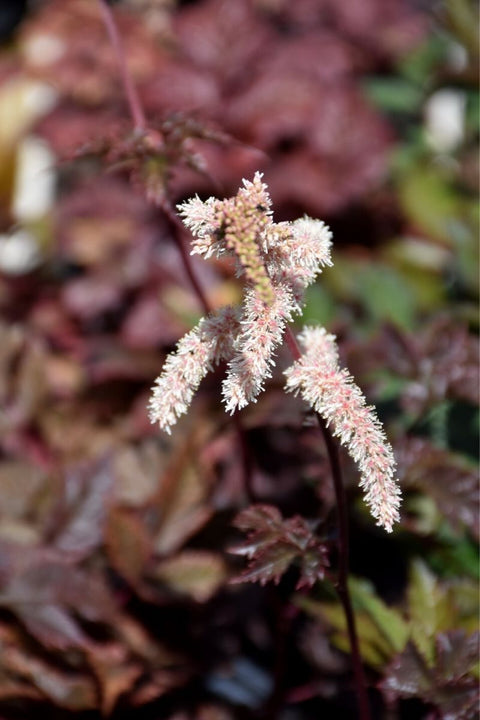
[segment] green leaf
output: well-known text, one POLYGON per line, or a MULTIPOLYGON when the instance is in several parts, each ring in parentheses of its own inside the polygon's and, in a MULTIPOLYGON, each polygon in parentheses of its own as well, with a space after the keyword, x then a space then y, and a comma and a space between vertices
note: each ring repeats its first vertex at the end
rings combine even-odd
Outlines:
POLYGON ((364 82, 364 86, 366 93, 373 102, 381 109, 388 112, 403 113, 413 113, 419 108, 423 98, 423 92, 409 81, 398 77, 391 76, 387 78, 383 77, 373 77, 369 78, 364 82))
POLYGON ((399 178, 398 187, 399 200, 407 216, 414 225, 431 237, 446 243, 451 246, 453 242, 452 238, 458 218, 462 216, 463 212, 462 202, 451 186, 447 178, 442 176, 438 169, 421 164, 413 166, 399 178))
POLYGON ((407 592, 408 606, 411 629, 411 637, 429 666, 433 664, 435 653, 435 638, 436 634, 454 626, 454 609, 448 594, 439 585, 434 575, 421 560, 417 559, 412 564, 410 572, 410 580, 407 592))
POLYGON ((376 626, 380 634, 390 645, 393 651, 400 652, 404 648, 408 638, 408 626, 398 611, 388 607, 375 593, 370 583, 366 581, 352 578, 349 582, 349 586, 352 594, 352 598, 355 608, 362 610, 370 617, 376 626))
POLYGON ((413 328, 416 305, 416 301, 411 288, 394 268, 376 263, 368 263, 357 276, 357 284, 359 295, 370 315, 376 321, 390 321, 406 329, 413 328))
MULTIPOLYGON (((361 655, 364 662, 375 668, 383 668, 386 662, 390 661, 394 654, 391 646, 379 632, 376 626, 366 613, 357 613, 356 618, 356 626, 361 655)), ((331 639, 333 645, 346 653, 350 653, 350 644, 348 636, 344 611, 340 603, 319 602, 303 596, 298 596, 295 603, 309 615, 326 621, 334 630, 331 639)))
MULTIPOLYGON (((358 639, 363 660, 371 666, 380 669, 398 653, 403 650, 408 639, 408 624, 404 621, 399 612, 385 605, 381 599, 377 597, 369 583, 365 581, 353 579, 349 581, 354 607, 358 639)), ((350 652, 350 646, 348 638, 344 611, 339 602, 320 602, 303 597, 298 597, 295 602, 308 614, 328 622, 335 631, 331 639, 334 645, 345 652, 350 652)))
POLYGON ((454 537, 445 542, 429 555, 429 561, 433 568, 444 576, 466 576, 477 580, 480 579, 480 574, 478 546, 467 537, 460 538, 454 537))
POLYGON ((452 256, 451 250, 418 237, 400 237, 387 245, 382 251, 382 258, 399 272, 415 298, 417 310, 432 310, 437 311, 439 306, 444 305, 446 292, 444 273, 451 268, 452 256))
POLYGON ((336 313, 336 305, 331 295, 322 284, 318 283, 307 289, 306 296, 306 305, 303 314, 302 322, 305 324, 315 323, 327 327, 332 323, 336 313))
POLYGON ((422 44, 414 48, 406 57, 402 58, 398 68, 402 76, 407 79, 424 87, 429 78, 437 72, 437 68, 443 65, 448 55, 450 47, 450 42, 445 36, 438 33, 431 33, 422 44))

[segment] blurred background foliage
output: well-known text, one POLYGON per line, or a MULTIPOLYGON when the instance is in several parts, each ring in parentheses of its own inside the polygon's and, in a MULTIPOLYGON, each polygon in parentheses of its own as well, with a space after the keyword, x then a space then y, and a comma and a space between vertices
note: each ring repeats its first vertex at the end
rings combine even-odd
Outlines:
MULTIPOLYGON (((374 527, 356 489, 356 471, 344 457, 352 538, 352 590, 375 718, 475 718, 478 701, 478 207, 478 4, 472 0, 295 0, 123 0, 112 4, 131 72, 147 116, 147 130, 133 133, 116 60, 95 0, 34 0, 1 4, 0 11, 0 703, 2 717, 229 720, 233 718, 356 718, 344 621, 329 579, 297 591, 299 572, 322 577, 325 567, 313 569, 311 547, 327 553, 336 533, 334 502, 325 454, 315 429, 304 423, 300 404, 282 393, 279 373, 260 402, 242 413, 243 434, 250 451, 244 463, 235 428, 220 408, 218 375, 206 382, 190 413, 169 440, 149 425, 145 409, 150 387, 166 355, 203 312, 181 259, 188 239, 171 218, 170 208, 193 194, 227 196, 259 168, 269 186, 277 221, 308 214, 330 223, 334 233, 334 265, 309 292, 304 322, 323 324, 339 337, 342 359, 378 410, 393 444, 405 498, 401 524, 390 537, 374 527), (248 497, 270 508, 251 572, 230 583, 244 566, 228 552, 242 537, 232 524, 248 497), (300 534, 296 545, 288 534, 294 525, 300 534)), ((213 308, 238 300, 240 293, 229 264, 195 262, 194 271, 213 308)))

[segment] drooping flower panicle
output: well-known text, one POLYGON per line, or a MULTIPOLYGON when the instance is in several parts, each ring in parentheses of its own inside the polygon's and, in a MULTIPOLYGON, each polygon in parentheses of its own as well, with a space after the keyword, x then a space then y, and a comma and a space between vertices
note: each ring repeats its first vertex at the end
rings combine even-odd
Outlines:
POLYGON ((266 305, 254 289, 246 293, 241 331, 237 339, 236 349, 237 351, 229 364, 227 376, 223 383, 223 394, 227 411, 232 412, 237 408, 241 409, 256 398, 263 389, 263 381, 271 376, 270 367, 275 364, 272 355, 275 349, 280 343, 287 322, 292 320, 293 312, 299 309, 289 289, 276 286, 272 304, 266 305))
POLYGON ((373 408, 367 406, 363 395, 346 370, 339 368, 335 337, 329 334, 322 328, 306 328, 297 338, 304 351, 301 358, 285 371, 287 391, 299 394, 317 412, 323 417, 358 465, 361 473, 360 487, 365 490, 365 500, 378 524, 391 532, 393 523, 399 520, 400 490, 394 480, 395 462, 392 449, 387 440, 373 408))
MULTIPOLYGON (((305 288, 314 281, 324 266, 330 265, 331 232, 323 222, 306 217, 292 222, 273 223, 269 193, 260 173, 256 173, 252 181, 245 181, 235 197, 222 200, 211 198, 203 202, 197 196, 178 207, 184 223, 193 233, 192 252, 204 257, 230 255, 236 258, 237 274, 244 282, 244 300, 241 308, 224 308, 204 319, 178 343, 176 352, 167 358, 162 374, 156 381, 149 405, 150 419, 167 432, 186 411, 203 377, 220 361, 227 361, 227 373, 222 386, 222 393, 227 412, 233 412, 256 400, 271 372, 274 352, 281 342, 286 325, 303 307, 305 288)), ((359 465, 366 501, 379 524, 389 531, 398 519, 400 492, 393 478, 395 464, 392 451, 372 408, 368 407, 363 396, 346 371, 339 369, 335 338, 322 329, 305 328, 299 339, 305 353, 286 372, 286 391, 297 393, 322 415, 359 465)))
MULTIPOLYGON (((239 326, 234 332, 233 352, 226 359, 228 363, 227 375, 223 383, 222 392, 227 411, 231 413, 255 401, 274 365, 273 353, 281 342, 285 327, 302 308, 304 291, 321 271, 324 265, 330 265, 331 232, 323 222, 306 217, 294 222, 273 223, 270 196, 260 173, 256 173, 252 181, 245 180, 236 196, 223 200, 210 198, 204 202, 197 197, 189 200, 178 207, 184 223, 193 232, 192 253, 206 257, 228 255, 235 256, 237 263, 237 275, 243 279, 245 287, 244 299, 239 326)), ((163 422, 154 402, 149 405, 152 421, 163 422)), ((174 367, 166 366, 170 387, 174 367)), ((168 380, 160 380, 161 387, 168 380)), ((182 396, 191 399, 191 393, 182 396)), ((176 403, 177 410, 184 405, 176 403)), ((161 412, 165 412, 163 400, 161 412)), ((168 396, 174 398, 170 389, 168 396)), ((208 362, 204 374, 208 371, 208 362)))
POLYGON ((149 403, 149 414, 152 422, 158 422, 161 429, 169 433, 180 416, 186 412, 201 381, 214 365, 232 356, 235 334, 239 327, 239 309, 228 306, 222 309, 212 317, 202 318, 196 327, 178 342, 176 351, 167 357, 162 373, 156 380, 149 403))

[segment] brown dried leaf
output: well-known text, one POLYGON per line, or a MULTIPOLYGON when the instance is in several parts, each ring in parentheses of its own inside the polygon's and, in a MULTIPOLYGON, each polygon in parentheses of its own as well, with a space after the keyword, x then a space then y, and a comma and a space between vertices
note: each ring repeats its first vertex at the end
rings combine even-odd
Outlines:
POLYGON ((143 672, 142 664, 128 660, 126 648, 119 644, 112 643, 101 646, 101 651, 97 649, 89 654, 90 664, 100 685, 101 693, 101 711, 104 716, 109 716, 120 696, 132 690, 136 682, 143 672))
POLYGON ((160 478, 168 459, 168 445, 162 446, 156 437, 155 440, 146 441, 138 446, 123 444, 115 453, 112 461, 115 478, 114 495, 116 503, 134 508, 144 507, 155 496, 160 478))
POLYGON ((115 630, 117 635, 124 645, 128 647, 131 653, 136 657, 140 658, 148 664, 154 667, 161 667, 178 666, 181 662, 181 657, 177 654, 166 648, 161 645, 158 640, 148 633, 144 626, 137 621, 133 616, 125 612, 118 615, 116 619, 115 630))
POLYGON ((171 690, 179 686, 183 685, 188 678, 188 673, 183 670, 169 670, 161 669, 153 672, 130 696, 130 701, 133 706, 142 706, 160 697, 171 690))
POLYGON ((45 475, 38 467, 21 460, 4 460, 0 465, 0 518, 9 520, 22 518, 34 512, 36 503, 45 481, 45 475))
POLYGON ((226 578, 226 567, 220 556, 213 553, 201 550, 186 550, 168 559, 162 561, 154 568, 154 577, 162 581, 174 591, 190 597, 197 602, 202 603, 210 599, 219 589, 223 585, 226 578))
POLYGON ((10 328, 0 327, 0 338, 5 342, 0 359, 0 398, 4 408, 0 418, 0 429, 3 435, 10 430, 26 425, 37 415, 43 404, 47 392, 44 368, 46 353, 43 342, 37 338, 29 339, 27 329, 22 326, 10 328))
POLYGON ((134 587, 137 587, 141 580, 152 552, 152 541, 147 532, 144 524, 139 517, 129 511, 118 507, 110 508, 105 535, 106 550, 113 567, 118 573, 134 587))
POLYGON ((214 509, 207 504, 211 481, 208 468, 199 467, 197 456, 206 429, 204 426, 196 436, 192 434, 186 441, 175 448, 172 461, 161 477, 155 504, 158 520, 157 531, 154 543, 156 553, 167 555, 178 549, 208 521, 214 509))
POLYGON ((42 695, 50 700, 57 706, 74 711, 90 710, 97 707, 96 689, 92 679, 84 675, 63 672, 43 661, 28 654, 15 647, 8 647, 2 651, 2 665, 13 675, 34 686, 42 695))
POLYGON ((70 647, 88 648, 92 643, 76 619, 75 614, 89 621, 111 621, 114 608, 111 597, 100 577, 91 571, 80 570, 54 551, 30 547, 27 554, 22 546, 2 545, 2 552, 6 565, 6 571, 2 581, 0 596, 0 604, 7 607, 14 612, 33 635, 45 646, 63 650, 70 647))
POLYGON ((113 474, 110 461, 105 458, 71 468, 66 474, 64 495, 58 515, 54 544, 57 549, 79 559, 86 556, 102 542, 105 519, 113 488, 113 474))
POLYGON ((64 403, 57 403, 45 408, 39 419, 40 428, 50 451, 67 465, 77 465, 98 462, 98 457, 110 453, 117 440, 118 430, 115 425, 101 422, 91 408, 86 402, 64 403))

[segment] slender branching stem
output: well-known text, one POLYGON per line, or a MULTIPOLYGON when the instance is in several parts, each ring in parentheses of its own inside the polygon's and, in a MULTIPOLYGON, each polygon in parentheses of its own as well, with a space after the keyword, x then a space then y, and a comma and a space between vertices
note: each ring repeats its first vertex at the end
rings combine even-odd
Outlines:
POLYGON ((253 477, 253 468, 252 455, 249 448, 246 433, 240 417, 238 413, 235 413, 232 418, 236 433, 238 446, 240 453, 240 458, 242 470, 243 483, 243 487, 246 499, 250 503, 254 503, 256 500, 255 490, 252 483, 253 477))
MULTIPOLYGON (((342 476, 337 444, 322 417, 316 412, 317 420, 324 440, 331 468, 337 507, 338 525, 338 568, 336 586, 337 592, 345 614, 352 659, 353 670, 360 720, 370 720, 371 716, 366 683, 360 652, 354 613, 348 585, 349 563, 349 537, 346 498, 342 476)), ((301 353, 293 332, 288 327, 285 334, 287 344, 294 360, 300 360, 301 353)))
MULTIPOLYGON (((210 303, 199 282, 194 269, 191 258, 186 247, 183 235, 183 228, 178 218, 169 205, 163 202, 162 207, 169 222, 171 231, 182 259, 184 268, 196 295, 206 315, 210 314, 212 310, 210 303)), ((244 493, 248 502, 254 502, 255 498, 255 494, 252 485, 253 470, 252 457, 251 453, 249 449, 244 428, 240 417, 237 412, 233 417, 233 421, 241 463, 244 493)))
POLYGON ((124 46, 116 24, 115 19, 107 0, 98 0, 104 24, 117 58, 120 74, 133 123, 135 130, 141 131, 146 129, 146 120, 142 105, 136 88, 133 82, 127 63, 124 46))
POLYGON ((183 266, 191 284, 195 294, 206 316, 212 312, 212 307, 196 276, 191 257, 186 246, 184 238, 184 228, 168 201, 163 201, 161 207, 168 221, 171 233, 180 254, 183 266))
MULTIPOLYGON (((135 130, 142 131, 148 129, 144 109, 129 70, 126 58, 125 49, 113 14, 107 0, 98 0, 104 24, 117 57, 121 78, 131 117, 135 130)), ((183 227, 167 199, 162 202, 161 207, 168 221, 173 238, 177 246, 185 272, 188 277, 195 294, 205 314, 211 314, 212 308, 208 299, 196 275, 191 258, 184 239, 183 227)), ((252 475, 252 459, 247 444, 243 427, 240 419, 237 415, 233 421, 242 462, 243 484, 247 498, 252 502, 253 492, 251 485, 252 475)))
POLYGON ((360 720, 370 720, 370 711, 365 678, 360 652, 354 614, 348 584, 349 562, 349 538, 346 499, 340 466, 338 448, 323 418, 317 413, 317 418, 325 443, 331 467, 337 505, 338 527, 338 571, 336 588, 345 613, 348 634, 351 650, 353 668, 359 711, 360 720))
MULTIPOLYGON (((346 503, 337 447, 329 430, 321 417, 317 414, 319 425, 324 438, 332 471, 337 505, 339 526, 337 591, 345 613, 352 657, 355 684, 358 701, 360 720, 367 720, 371 718, 365 680, 355 625, 355 620, 348 585, 349 549, 346 503)), ((145 115, 137 90, 129 72, 124 47, 112 12, 106 0, 98 0, 105 26, 118 60, 120 73, 130 113, 135 130, 144 131, 147 127, 145 115)), ((163 209, 168 219, 186 271, 196 295, 206 313, 211 311, 210 304, 198 281, 178 225, 178 220, 169 205, 165 203, 163 209)), ((238 418, 235 424, 242 454, 246 491, 250 491, 251 462, 247 453, 245 439, 238 418)), ((287 328, 286 341, 294 359, 299 360, 301 354, 293 333, 287 328)))

